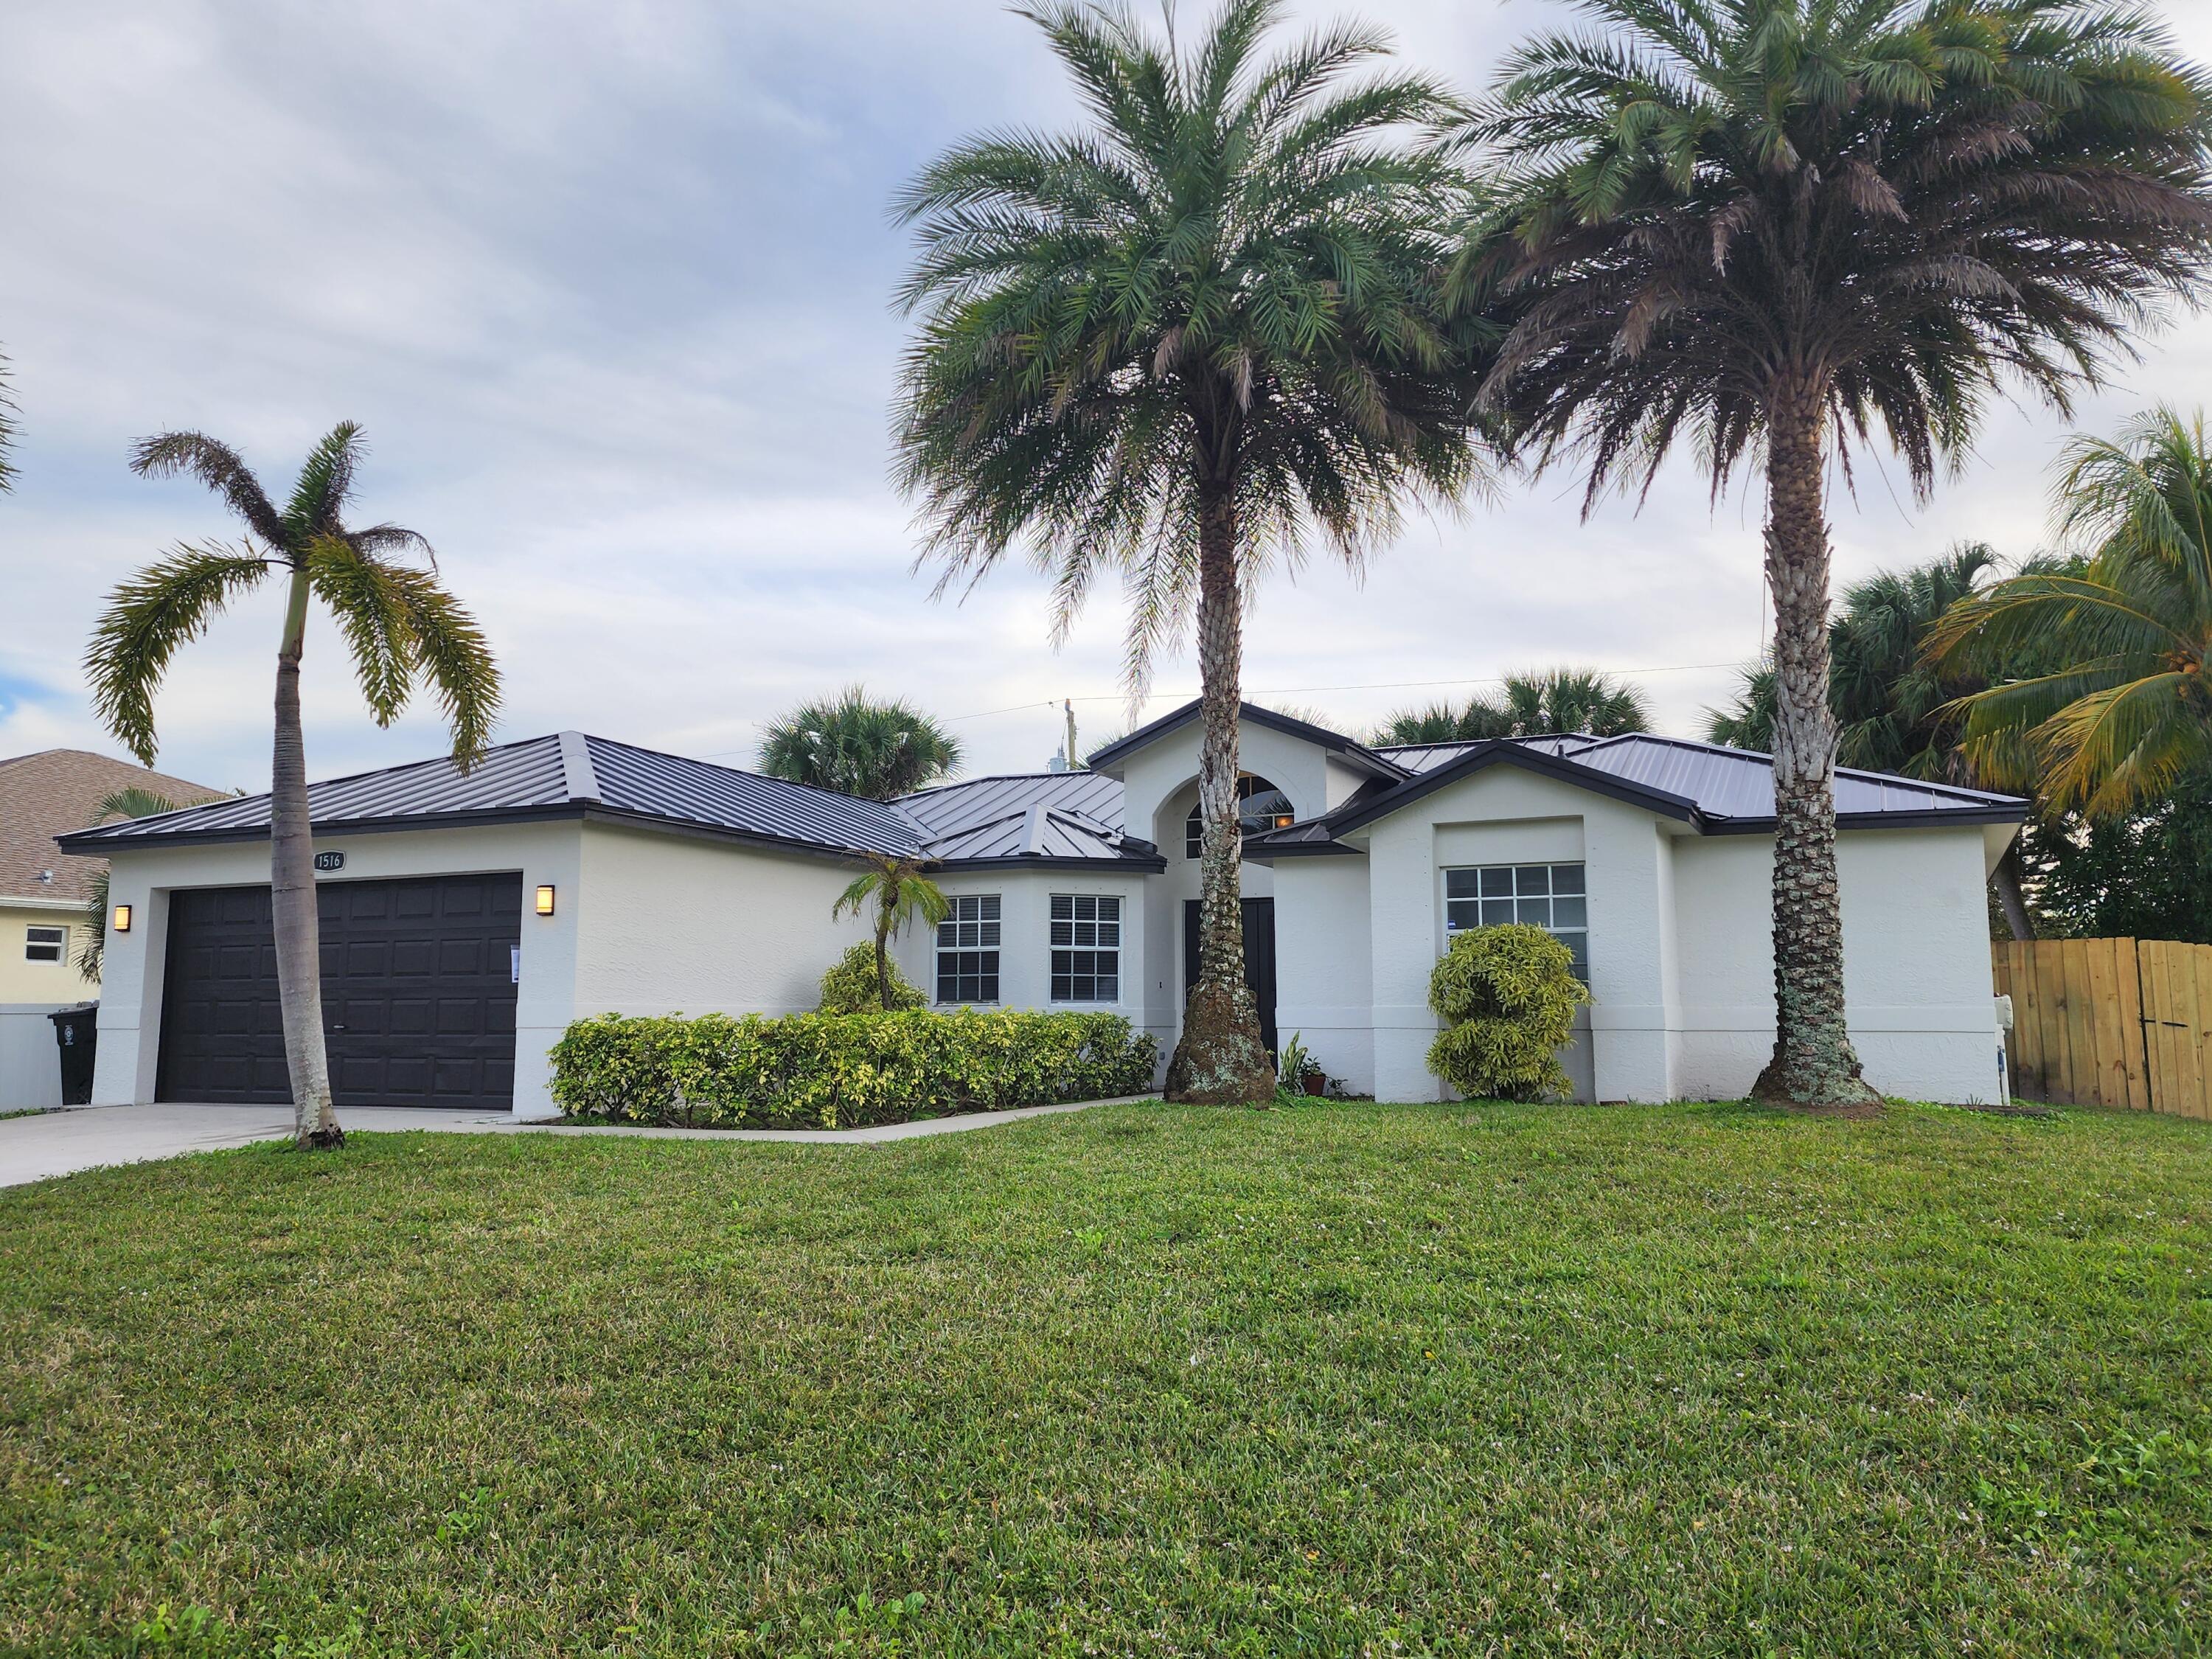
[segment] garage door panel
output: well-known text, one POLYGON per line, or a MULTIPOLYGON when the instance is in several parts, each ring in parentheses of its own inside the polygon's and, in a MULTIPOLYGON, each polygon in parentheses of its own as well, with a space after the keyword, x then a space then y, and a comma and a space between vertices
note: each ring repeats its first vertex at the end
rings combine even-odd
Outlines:
MULTIPOLYGON (((325 1016, 334 1093, 339 1105, 414 1104, 504 1109, 513 1103, 515 987, 508 963, 520 939, 520 877, 514 874, 326 884, 318 888, 325 1016)), ((267 888, 184 891, 173 895, 157 1097, 166 1100, 289 1102, 267 888)))

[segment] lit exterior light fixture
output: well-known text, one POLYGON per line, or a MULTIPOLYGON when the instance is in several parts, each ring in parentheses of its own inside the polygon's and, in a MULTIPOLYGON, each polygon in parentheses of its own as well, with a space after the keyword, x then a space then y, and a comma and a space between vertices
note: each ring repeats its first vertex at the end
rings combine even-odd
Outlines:
POLYGON ((535 911, 538 915, 550 917, 555 914, 556 905, 556 888, 549 884, 537 886, 535 895, 535 911))
POLYGON ((126 933, 131 930, 132 916, 132 907, 127 903, 118 903, 112 907, 112 930, 118 934, 126 933))

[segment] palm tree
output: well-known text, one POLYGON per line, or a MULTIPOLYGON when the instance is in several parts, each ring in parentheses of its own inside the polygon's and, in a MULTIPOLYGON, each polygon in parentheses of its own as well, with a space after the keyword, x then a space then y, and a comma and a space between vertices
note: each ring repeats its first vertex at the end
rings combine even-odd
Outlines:
POLYGON ((11 491, 16 473, 12 459, 16 428, 15 418, 16 406, 9 386, 9 377, 7 358, 0 355, 0 494, 11 491))
POLYGON ((1606 738, 1650 729, 1649 704, 1640 690, 1598 670, 1557 668, 1534 674, 1508 674, 1494 696, 1477 696, 1458 711, 1443 705, 1398 714, 1376 733, 1376 741, 1383 744, 1461 742, 1577 732, 1606 738))
POLYGON ((1962 600, 1942 615, 1928 640, 1934 662, 1998 677, 2031 655, 2051 665, 1965 697, 1945 710, 1965 717, 1965 750, 1981 770, 2004 780, 2034 781, 2049 811, 2116 819, 2170 793, 2183 777, 2212 771, 2212 449, 2203 418, 2160 406, 2132 421, 2116 440, 2080 436, 2063 453, 2054 500, 2059 535, 2090 554, 2083 568, 2031 569, 1962 600))
POLYGON ((218 494, 247 528, 240 544, 185 544, 113 589, 85 656, 94 708, 114 736, 147 765, 157 752, 152 699, 177 648, 199 635, 216 615, 279 570, 285 574, 287 599, 278 645, 270 800, 272 913, 280 1001, 299 1146, 342 1145, 329 1082, 319 995, 318 921, 298 685, 310 599, 319 599, 337 621, 374 718, 387 726, 409 702, 419 678, 434 689, 451 733, 453 759, 465 769, 482 753, 499 702, 499 677, 483 632, 439 581, 433 550, 418 532, 386 522, 354 530, 343 520, 365 446, 354 422, 341 422, 313 448, 281 510, 234 451, 199 432, 171 432, 142 441, 131 464, 144 477, 189 473, 218 494))
POLYGON ((1571 455, 1587 466, 1586 511, 1616 484, 1644 491, 1686 434, 1718 493, 1747 460, 1764 461, 1766 571, 1776 616, 1774 946, 1778 1040, 1755 1094, 1793 1104, 1849 1107, 1873 1101, 1845 1027, 1832 784, 1838 733, 1828 701, 1826 468, 1882 432, 1924 498, 1942 465, 1962 461, 1983 407, 2012 377, 2063 409, 2161 302, 2193 293, 2212 258, 2212 87, 2142 6, 2061 0, 1588 0, 1609 36, 1543 38, 1518 52, 1464 133, 1493 156, 1495 195, 1474 220, 1456 276, 1464 301, 1495 306, 1511 325, 1482 393, 1538 469, 1571 455))
POLYGON ((1199 789, 1203 823, 1200 964, 1166 1082, 1171 1099, 1230 1103, 1272 1098, 1273 1069, 1243 971, 1239 877, 1237 715, 1243 611, 1271 562, 1295 566, 1316 542, 1355 571, 1395 530, 1405 495, 1449 502, 1476 475, 1473 320, 1448 325, 1434 285, 1465 185, 1455 167, 1399 135, 1455 107, 1434 81, 1396 73, 1346 79, 1389 52, 1387 37, 1362 26, 1324 29, 1273 58, 1261 53, 1283 0, 1227 0, 1188 47, 1150 33, 1118 7, 1040 0, 1022 13, 1041 27, 1090 112, 1086 129, 1064 136, 1000 132, 956 147, 899 196, 898 216, 917 226, 921 252, 897 298, 923 320, 904 368, 897 430, 900 482, 917 496, 940 592, 981 579, 1019 544, 1051 578, 1060 635, 1102 574, 1119 574, 1133 605, 1126 665, 1133 697, 1155 654, 1195 616, 1203 690, 1199 789))
MULTIPOLYGON (((82 977, 95 981, 100 977, 104 958, 104 941, 108 922, 111 873, 105 864, 93 877, 84 916, 85 941, 78 951, 75 963, 82 977)), ((96 826, 117 818, 135 819, 180 810, 181 804, 148 788, 135 786, 107 793, 97 805, 88 824, 96 826)))
MULTIPOLYGON (((1951 605, 1972 594, 1998 559, 1987 544, 1962 543, 1926 564, 1872 576, 1844 588, 1840 607, 1830 624, 1830 702, 1838 730, 1837 757, 1840 765, 1970 787, 1986 787, 1961 748, 1962 722, 1946 705, 1983 687, 1982 678, 1935 666, 1923 649, 1929 629, 1951 605)), ((1735 702, 1726 709, 1708 709, 1708 738, 1714 743, 1763 752, 1771 750, 1776 692, 1774 669, 1768 663, 1746 671, 1735 702)), ((2019 849, 2015 842, 1990 877, 2008 927, 2015 939, 2033 938, 2034 927, 2021 885, 2019 849)))
POLYGON ((848 885, 833 907, 833 921, 848 913, 857 917, 872 909, 873 941, 880 1006, 887 1013, 894 1009, 888 945, 919 913, 927 926, 934 927, 950 915, 950 902, 939 887, 924 874, 924 863, 892 854, 865 854, 865 871, 848 885))
POLYGON ((930 717, 902 702, 872 702, 862 686, 853 685, 836 696, 801 705, 769 724, 759 747, 758 765, 768 775, 872 799, 887 800, 939 781, 957 769, 960 744, 930 717))

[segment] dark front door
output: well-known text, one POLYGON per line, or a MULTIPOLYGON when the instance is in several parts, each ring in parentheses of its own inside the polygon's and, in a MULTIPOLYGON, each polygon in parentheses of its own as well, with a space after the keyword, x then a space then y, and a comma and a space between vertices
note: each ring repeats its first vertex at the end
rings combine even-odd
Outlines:
MULTIPOLYGON (((1242 900, 1244 963, 1247 981, 1257 1005, 1263 1041, 1271 1054, 1279 1050, 1276 1018, 1277 986, 1273 900, 1270 897, 1246 897, 1242 900)), ((1197 977, 1200 956, 1200 900, 1187 900, 1184 906, 1183 948, 1185 999, 1197 977)))
MULTIPOLYGON (((318 890, 323 1008, 333 1092, 338 1106, 410 1105, 506 1109, 512 1106, 521 887, 519 873, 323 884, 318 890)), ((173 895, 156 1094, 159 1100, 276 1104, 290 1101, 279 1010, 268 888, 182 890, 173 895)))

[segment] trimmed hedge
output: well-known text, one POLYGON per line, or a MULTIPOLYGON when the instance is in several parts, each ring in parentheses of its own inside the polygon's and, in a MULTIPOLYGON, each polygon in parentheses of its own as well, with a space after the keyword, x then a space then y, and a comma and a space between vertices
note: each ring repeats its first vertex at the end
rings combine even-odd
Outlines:
POLYGON ((552 1096, 569 1115, 645 1124, 738 1128, 854 1127, 1022 1106, 1141 1093, 1153 1088, 1158 1044, 1121 1017, 1110 1014, 965 1010, 882 1013, 633 1018, 611 1015, 572 1023, 552 1050, 552 1096))
POLYGON ((1522 924, 1500 924, 1459 932, 1431 974, 1429 1006, 1449 1024, 1428 1051, 1428 1068, 1465 1098, 1529 1101, 1569 1094, 1572 1086, 1555 1053, 1571 1038, 1575 1010, 1590 997, 1574 975, 1570 949, 1541 928, 1522 924))

